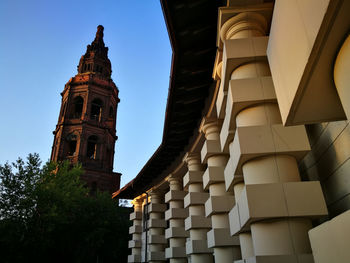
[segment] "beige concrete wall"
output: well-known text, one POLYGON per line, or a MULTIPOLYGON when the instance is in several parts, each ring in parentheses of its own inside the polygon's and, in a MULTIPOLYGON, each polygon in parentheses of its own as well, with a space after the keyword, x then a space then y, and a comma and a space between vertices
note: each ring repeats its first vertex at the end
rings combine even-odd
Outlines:
MULTIPOLYGON (((338 0, 290 0, 286 1, 275 1, 274 12, 272 21, 267 53, 277 97, 282 117, 283 124, 290 125, 326 122, 346 119, 344 111, 332 78, 333 66, 339 47, 343 42, 348 33, 350 22, 348 18, 350 7, 350 1, 338 0)), ((345 79, 343 74, 339 74, 339 84, 345 79)), ((339 73, 346 67, 346 63, 341 63, 339 73)))
POLYGON ((350 252, 349 248, 350 238, 350 211, 348 211, 328 221, 313 229, 309 233, 315 263, 348 263, 350 260, 350 252))
POLYGON ((328 208, 330 218, 338 215, 350 209, 350 129, 350 121, 339 121, 337 122, 333 122, 308 125, 306 127, 311 146, 311 150, 300 163, 301 176, 305 180, 320 180, 323 190, 328 208))

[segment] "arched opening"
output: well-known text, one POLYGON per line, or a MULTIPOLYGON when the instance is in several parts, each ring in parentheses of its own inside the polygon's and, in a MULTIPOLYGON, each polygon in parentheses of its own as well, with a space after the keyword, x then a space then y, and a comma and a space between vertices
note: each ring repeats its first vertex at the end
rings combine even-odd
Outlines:
POLYGON ((110 106, 109 111, 109 118, 113 118, 114 116, 114 110, 112 106, 110 106))
POLYGON ((78 96, 74 98, 73 102, 72 117, 74 119, 80 119, 82 114, 84 101, 82 97, 78 96))
POLYGON ((66 138, 67 144, 67 156, 72 156, 76 155, 76 151, 77 145, 78 135, 74 133, 70 133, 66 138))
POLYGON ((91 159, 97 159, 97 147, 98 137, 95 135, 91 135, 93 136, 88 137, 87 144, 87 153, 86 153, 88 158, 91 159))
POLYGON ((102 112, 102 101, 99 99, 94 99, 92 102, 91 107, 91 111, 90 115, 91 119, 99 121, 101 120, 102 112))
POLYGON ((102 67, 99 65, 95 65, 95 72, 101 73, 102 71, 102 67))

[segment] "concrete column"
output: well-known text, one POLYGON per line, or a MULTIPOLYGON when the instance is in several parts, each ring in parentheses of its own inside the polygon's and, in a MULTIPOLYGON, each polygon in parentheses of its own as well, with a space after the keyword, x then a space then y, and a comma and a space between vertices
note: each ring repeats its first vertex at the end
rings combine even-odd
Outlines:
MULTIPOLYGON (((273 100, 266 100, 263 93, 261 98, 255 97, 254 102, 246 103, 246 107, 234 115, 236 130, 234 141, 230 143, 229 151, 231 157, 225 171, 226 181, 226 189, 234 189, 237 204, 230 212, 230 226, 232 235, 239 235, 241 243, 242 258, 245 260, 260 259, 266 262, 273 262, 277 261, 284 262, 313 262, 307 233, 311 228, 311 221, 306 217, 321 215, 327 213, 319 182, 300 182, 300 178, 296 159, 304 155, 309 148, 307 137, 304 127, 283 127, 277 103, 273 100), (243 175, 243 181, 237 179, 237 174, 243 175), (302 195, 305 201, 298 201, 302 195)), ((267 62, 261 61, 245 64, 234 70, 231 76, 232 80, 260 78, 269 74, 267 62)), ((234 106, 234 98, 229 102, 231 110, 234 106)), ((232 110, 226 114, 232 114, 232 110)), ((234 90, 230 92, 233 96, 234 90)))
POLYGON ((242 256, 243 261, 244 260, 246 260, 252 257, 254 257, 254 251, 252 237, 251 232, 246 232, 239 234, 240 244, 242 256))
POLYGON ((190 263, 213 263, 213 249, 208 248, 207 239, 207 233, 211 226, 211 219, 205 217, 205 212, 204 203, 208 200, 209 194, 203 190, 203 181, 202 177, 204 172, 200 160, 200 153, 187 153, 184 159, 188 167, 188 171, 184 177, 183 182, 184 189, 188 189, 188 193, 184 199, 184 205, 189 211, 189 215, 185 221, 185 230, 190 232, 190 237, 186 243, 186 252, 190 257, 190 263))
MULTIPOLYGON (((245 260, 250 259, 248 258, 254 257, 254 251, 251 233, 248 228, 246 231, 238 234, 240 244, 242 259, 245 260)), ((245 186, 244 182, 239 181, 233 186, 234 194, 236 200, 239 200, 243 191, 245 186)))
MULTIPOLYGON (((243 12, 232 17, 226 21, 220 30, 220 36, 223 42, 227 40, 235 40, 245 38, 261 37, 266 35, 267 27, 266 19, 260 14, 252 12, 243 12)), ((228 99, 224 121, 220 134, 220 138, 222 150, 224 151, 228 148, 232 147, 234 135, 234 128, 231 124, 232 120, 232 109, 233 111, 231 96, 229 96, 228 99)), ((244 185, 242 176, 232 173, 232 160, 233 156, 231 156, 225 169, 225 175, 229 174, 229 176, 225 176, 226 180, 231 183, 231 188, 227 187, 226 190, 234 192, 235 199, 238 200, 243 189, 244 185)), ((254 254, 252 240, 250 231, 247 231, 238 235, 241 247, 241 251, 242 259, 244 260, 255 255, 254 254)), ((263 66, 259 66, 260 62, 257 62, 258 66, 255 69, 257 75, 261 76, 270 75, 269 69, 263 66)), ((251 71, 248 65, 247 69, 242 66, 240 79, 241 78, 247 77, 252 79, 251 71)), ((231 79, 235 79, 235 76, 231 76, 231 79)))
POLYGON ((350 73, 349 75, 350 69, 350 36, 348 35, 341 48, 338 53, 334 67, 334 80, 338 94, 340 98, 343 107, 347 118, 349 121, 350 117, 350 73))
MULTIPOLYGON (((224 53, 228 53, 225 47, 229 43, 235 42, 239 45, 233 49, 237 50, 241 46, 251 47, 253 45, 249 41, 245 43, 241 42, 240 39, 249 38, 256 38, 266 35, 268 24, 264 16, 258 13, 250 12, 243 12, 230 18, 222 25, 219 32, 221 41, 224 43, 224 53)), ((219 92, 217 97, 216 106, 219 119, 224 118, 228 92, 228 86, 229 76, 232 70, 232 66, 228 63, 221 61, 216 65, 217 75, 221 80, 219 92), (222 65, 226 65, 225 69, 222 65)), ((239 55, 240 63, 245 63, 246 60, 251 61, 254 57, 245 57, 248 53, 244 51, 243 55, 239 55)), ((229 141, 222 145, 222 148, 227 149, 229 141)), ((228 134, 230 142, 233 138, 233 134, 228 134)), ((253 52, 255 57, 258 54, 253 52)), ((229 132, 225 129, 224 129, 225 133, 229 132)), ((228 58, 227 55, 222 57, 228 58)), ((234 63, 236 67, 238 63, 234 63)))
POLYGON ((145 198, 143 199, 142 208, 142 225, 141 244, 141 262, 145 262, 147 257, 149 256, 145 253, 149 251, 149 244, 148 246, 149 238, 149 230, 147 226, 147 222, 149 218, 149 214, 148 211, 150 203, 150 197, 149 195, 145 195, 145 198), (147 239, 146 237, 147 235, 147 239))
MULTIPOLYGON (((281 219, 262 221, 251 224, 252 239, 255 256, 264 256, 272 259, 277 256, 281 260, 291 258, 295 255, 310 254, 311 251, 307 233, 312 227, 310 219, 305 218, 300 218, 296 219, 281 219)), ((299 182, 300 178, 296 160, 293 156, 277 154, 260 157, 247 161, 242 167, 245 185, 270 184, 274 184, 278 185, 285 182, 299 182)), ((248 126, 269 125, 281 122, 277 105, 265 103, 245 109, 236 116, 237 127, 248 126)), ((266 213, 273 213, 272 209, 266 208, 266 213)), ((309 260, 313 259, 309 256, 309 260)))
MULTIPOLYGON (((268 40, 266 36, 268 24, 263 13, 256 9, 256 11, 243 12, 233 16, 224 23, 220 31, 220 37, 223 43, 222 81, 221 85, 223 89, 227 88, 227 99, 224 120, 220 134, 221 150, 230 152, 230 158, 225 168, 225 189, 230 192, 234 192, 236 203, 229 213, 231 235, 239 237, 243 262, 264 260, 264 262, 293 262, 297 261, 310 262, 310 248, 307 237, 307 232, 311 225, 307 218, 291 219, 296 216, 309 215, 321 215, 327 213, 320 186, 317 182, 307 183, 301 183, 297 167, 297 158, 302 158, 310 148, 308 142, 304 126, 288 127, 283 127, 269 67, 266 58, 266 47, 268 40), (313 204, 298 202, 299 194, 308 195, 313 204)), ((217 105, 224 104, 220 101, 217 105)))
POLYGON ((226 21, 223 25, 220 30, 220 37, 222 41, 230 39, 234 39, 247 38, 257 37, 266 35, 267 27, 267 22, 264 16, 258 13, 252 12, 243 12, 232 17, 226 21))
POLYGON ((209 190, 209 198, 205 204, 205 215, 211 218, 212 228, 207 234, 208 246, 209 247, 214 249, 214 254, 215 262, 231 262, 236 259, 240 259, 239 239, 229 235, 229 224, 228 213, 233 206, 235 202, 232 192, 226 192, 224 178, 224 169, 228 159, 228 155, 221 152, 219 136, 219 125, 218 120, 212 119, 204 118, 201 124, 201 130, 205 133, 206 140, 201 151, 201 156, 202 162, 207 163, 207 168, 203 176, 203 188, 209 190))
MULTIPOLYGON (((248 12, 246 13, 242 13, 233 17, 226 22, 221 29, 221 38, 226 40, 229 39, 235 39, 257 37, 265 36, 267 27, 266 21, 264 17, 258 14, 248 12)), ((238 70, 233 72, 230 79, 237 79, 250 78, 271 75, 267 64, 263 62, 257 62, 254 64, 248 64, 240 66, 238 70), (255 75, 251 75, 254 70, 255 75), (238 72, 239 76, 235 76, 238 72)), ((232 148, 233 140, 233 136, 234 132, 230 132, 230 126, 232 106, 232 101, 229 101, 227 107, 223 126, 220 135, 220 139, 223 151, 225 144, 232 148)), ((247 231, 238 235, 240 243, 242 259, 244 260, 254 256, 254 253, 251 233, 248 229, 247 231)), ((232 191, 233 187, 235 199, 238 200, 244 187, 243 177, 239 175, 231 174, 229 176, 234 178, 231 189, 227 188, 228 191, 232 191)), ((226 173, 231 173, 232 160, 232 156, 228 163, 226 173)))
POLYGON ((148 215, 149 217, 147 221, 148 233, 148 241, 147 262, 161 262, 166 261, 165 254, 165 248, 166 240, 164 234, 164 230, 166 227, 166 223, 164 217, 164 213, 166 206, 164 203, 164 194, 161 192, 157 192, 153 191, 149 194, 150 198, 150 203, 148 206, 148 215))
POLYGON ((165 218, 168 222, 169 227, 170 228, 166 229, 165 235, 168 242, 169 246, 166 250, 166 258, 168 258, 171 263, 187 263, 187 259, 185 245, 186 237, 188 236, 188 232, 185 231, 184 224, 184 220, 188 215, 188 211, 184 207, 184 203, 183 199, 187 192, 182 191, 182 180, 171 175, 168 180, 170 190, 165 196, 165 202, 169 204, 169 209, 165 213, 165 218))
POLYGON ((133 226, 131 227, 130 227, 129 231, 132 235, 132 240, 129 241, 129 248, 131 248, 131 255, 128 256, 128 262, 141 262, 141 243, 142 221, 142 203, 143 201, 141 197, 136 197, 132 202, 132 203, 134 207, 134 212, 130 214, 130 220, 134 221, 133 222, 133 226))

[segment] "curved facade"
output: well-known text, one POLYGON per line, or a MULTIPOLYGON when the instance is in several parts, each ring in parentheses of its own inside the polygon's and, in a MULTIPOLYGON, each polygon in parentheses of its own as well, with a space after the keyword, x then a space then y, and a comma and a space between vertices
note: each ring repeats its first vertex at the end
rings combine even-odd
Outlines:
POLYGON ((174 52, 166 118, 162 144, 133 181, 115 193, 113 197, 133 199, 135 211, 129 218, 134 222, 129 233, 133 235, 129 245, 132 250, 129 262, 303 262, 349 262, 350 254, 345 245, 349 243, 350 211, 348 175, 350 171, 350 137, 348 116, 349 88, 348 37, 350 20, 346 14, 350 11, 350 3, 345 1, 275 1, 247 1, 233 0, 226 3, 199 1, 192 5, 184 1, 173 3, 161 0, 174 52), (193 74, 187 74, 185 83, 179 80, 186 71, 193 74), (196 64, 199 53, 202 60, 200 64, 196 64), (186 107, 185 100, 192 106, 186 107))

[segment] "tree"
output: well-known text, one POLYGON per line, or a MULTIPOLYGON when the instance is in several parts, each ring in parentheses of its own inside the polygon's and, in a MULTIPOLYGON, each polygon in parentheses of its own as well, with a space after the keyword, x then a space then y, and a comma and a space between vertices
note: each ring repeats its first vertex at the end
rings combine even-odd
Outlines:
POLYGON ((83 171, 80 165, 72 166, 67 162, 59 163, 47 163, 41 168, 41 163, 38 154, 30 154, 25 162, 19 159, 11 165, 7 163, 0 167, 0 251, 2 262, 126 262, 128 251, 127 244, 129 223, 126 208, 119 207, 109 194, 98 192, 93 196, 89 195, 89 189, 85 187, 80 178, 83 171))
POLYGON ((18 221, 22 221, 28 219, 32 214, 35 204, 33 195, 36 183, 37 183, 40 176, 40 157, 36 154, 29 154, 26 163, 20 158, 11 165, 7 163, 3 166, 0 166, 0 178, 1 182, 0 187, 0 211, 1 219, 10 219, 18 221), (17 170, 14 174, 13 168, 17 170))

